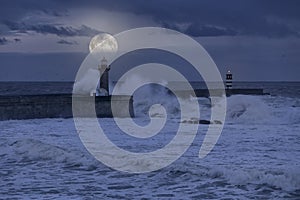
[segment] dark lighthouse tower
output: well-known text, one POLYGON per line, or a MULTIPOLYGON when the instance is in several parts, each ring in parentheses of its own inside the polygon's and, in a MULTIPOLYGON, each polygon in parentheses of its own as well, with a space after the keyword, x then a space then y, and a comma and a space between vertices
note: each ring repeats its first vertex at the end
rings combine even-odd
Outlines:
POLYGON ((98 68, 98 69, 100 73, 100 79, 99 92, 100 96, 108 96, 109 94, 109 74, 110 66, 108 64, 107 60, 103 57, 102 61, 101 59, 101 63, 98 68))

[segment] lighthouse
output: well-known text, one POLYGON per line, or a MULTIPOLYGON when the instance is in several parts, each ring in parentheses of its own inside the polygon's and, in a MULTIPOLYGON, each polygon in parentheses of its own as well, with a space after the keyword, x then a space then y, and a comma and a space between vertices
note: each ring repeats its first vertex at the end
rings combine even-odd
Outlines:
POLYGON ((228 70, 226 74, 226 89, 232 89, 232 74, 230 70, 228 70))
POLYGON ((100 81, 97 93, 98 93, 99 96, 108 96, 109 94, 109 73, 108 73, 110 69, 110 65, 108 65, 108 61, 107 61, 104 56, 102 60, 101 59, 101 63, 98 67, 99 72, 100 76, 100 81))

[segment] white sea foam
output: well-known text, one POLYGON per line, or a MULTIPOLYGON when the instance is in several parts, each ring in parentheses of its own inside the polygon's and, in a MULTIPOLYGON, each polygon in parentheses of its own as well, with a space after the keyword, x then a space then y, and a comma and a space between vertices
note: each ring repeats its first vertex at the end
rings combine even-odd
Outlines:
POLYGON ((295 100, 287 98, 284 102, 276 102, 272 101, 274 97, 268 96, 261 96, 239 95, 234 95, 228 98, 227 113, 227 122, 231 123, 240 124, 295 124, 300 122, 300 107, 292 106, 295 100))

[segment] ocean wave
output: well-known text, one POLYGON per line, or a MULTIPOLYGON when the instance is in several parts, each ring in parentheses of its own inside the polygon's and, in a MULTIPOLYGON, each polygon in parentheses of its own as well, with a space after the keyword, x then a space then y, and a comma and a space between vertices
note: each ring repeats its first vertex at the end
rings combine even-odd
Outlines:
POLYGON ((16 140, 0 145, 1 150, 2 152, 1 156, 7 156, 9 160, 14 160, 18 163, 29 163, 37 161, 38 162, 44 161, 54 163, 60 163, 67 167, 82 167, 88 169, 93 169, 97 167, 98 162, 90 157, 92 156, 87 156, 81 152, 73 151, 57 146, 50 144, 45 143, 39 140, 26 138, 27 139, 20 139, 16 140))
POLYGON ((231 185, 235 185, 237 186, 253 184, 253 185, 266 186, 276 189, 280 189, 289 192, 296 191, 300 190, 300 173, 297 167, 285 169, 270 170, 248 169, 231 169, 223 167, 224 168, 218 167, 220 168, 216 167, 211 169, 209 174, 213 177, 222 177, 226 179, 231 185))
POLYGON ((210 181, 208 182, 218 182, 221 184, 226 184, 237 187, 244 186, 248 187, 252 185, 256 188, 262 188, 266 187, 275 190, 280 190, 284 191, 288 193, 293 192, 300 191, 300 173, 297 166, 292 167, 292 166, 284 168, 270 169, 261 169, 255 168, 251 169, 241 168, 236 168, 225 166, 210 166, 208 165, 202 166, 198 164, 192 164, 184 163, 184 166, 182 163, 179 169, 177 164, 177 166, 170 166, 156 173, 157 178, 165 179, 172 178, 175 182, 177 178, 179 181, 186 180, 193 181, 201 183, 206 183, 205 179, 210 181), (197 180, 201 179, 201 181, 197 180))
POLYGON ((261 169, 255 168, 251 169, 241 168, 236 168, 225 166, 211 166, 207 165, 203 166, 195 163, 192 164, 187 162, 185 163, 180 163, 180 167, 172 165, 153 174, 154 178, 163 179, 168 179, 172 178, 173 182, 186 180, 205 184, 209 182, 214 182, 218 183, 237 187, 244 186, 251 187, 251 185, 257 188, 268 188, 272 190, 280 190, 284 191, 288 193, 293 192, 300 191, 300 173, 297 166, 292 167, 292 166, 282 169, 281 168, 275 169, 261 169))

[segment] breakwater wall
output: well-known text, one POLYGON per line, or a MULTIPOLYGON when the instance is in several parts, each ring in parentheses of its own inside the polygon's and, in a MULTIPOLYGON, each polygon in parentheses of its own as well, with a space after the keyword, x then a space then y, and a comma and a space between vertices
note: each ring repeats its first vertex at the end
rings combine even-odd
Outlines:
MULTIPOLYGON (((0 96, 0 120, 8 120, 13 119, 20 120, 24 119, 47 118, 73 118, 72 105, 72 94, 48 94, 46 95, 32 95, 10 96, 0 96)), ((80 109, 82 110, 86 110, 86 113, 82 112, 84 117, 88 117, 91 113, 88 113, 91 103, 91 102, 95 102, 94 108, 96 112, 97 117, 103 118, 106 117, 112 117, 111 105, 111 101, 116 101, 114 102, 117 107, 117 111, 115 117, 134 117, 133 100, 131 96, 121 95, 112 97, 110 96, 98 96, 94 97, 88 96, 76 96, 76 101, 82 105, 80 109)))
MULTIPOLYGON (((263 89, 247 89, 241 88, 243 89, 235 88, 233 89, 228 89, 224 90, 218 89, 211 89, 210 94, 208 90, 209 89, 195 89, 194 92, 195 96, 198 97, 207 97, 207 98, 211 96, 220 96, 224 95, 228 96, 241 94, 242 95, 266 95, 269 93, 264 93, 263 89)), ((183 97, 188 97, 193 94, 191 93, 193 92, 186 90, 181 90, 176 92, 183 97)))

